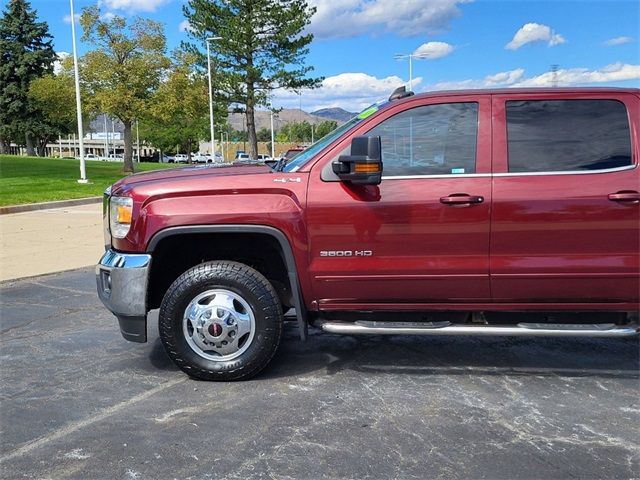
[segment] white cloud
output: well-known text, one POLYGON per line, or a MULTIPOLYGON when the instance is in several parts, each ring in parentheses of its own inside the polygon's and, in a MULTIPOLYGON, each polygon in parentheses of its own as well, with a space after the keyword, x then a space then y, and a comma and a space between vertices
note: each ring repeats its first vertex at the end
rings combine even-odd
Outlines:
POLYGON ((496 74, 485 77, 484 82, 486 86, 501 85, 509 85, 513 84, 517 82, 523 77, 525 70, 521 68, 505 72, 500 72, 496 74))
MULTIPOLYGON (((71 16, 70 14, 66 14, 63 18, 64 23, 71 25, 71 16)), ((75 23, 78 24, 79 24, 80 16, 82 16, 78 13, 74 14, 75 23)))
POLYGON ((171 0, 100 0, 98 5, 104 6, 110 10, 123 10, 131 12, 154 12, 161 6, 169 2, 171 0))
POLYGON ((608 40, 603 43, 607 46, 615 46, 630 43, 631 43, 635 40, 631 37, 625 36, 619 36, 621 37, 616 37, 608 40))
POLYGON ((447 43, 443 42, 429 42, 423 44, 414 51, 413 55, 415 56, 419 55, 423 58, 430 60, 441 58, 447 56, 455 50, 455 47, 447 43))
POLYGON ((461 13, 458 5, 469 2, 474 0, 433 0, 426 2, 422 0, 408 0, 391 3, 387 0, 311 0, 309 5, 317 7, 317 13, 313 16, 309 30, 318 38, 352 37, 363 34, 390 33, 406 36, 428 33, 429 34, 440 33, 447 30, 452 19, 459 17, 461 13))
POLYGON ((490 88, 497 88, 501 87, 512 86, 522 79, 524 73, 524 69, 521 68, 510 71, 502 72, 487 76, 482 79, 471 79, 459 81, 453 81, 441 82, 435 85, 428 87, 429 90, 454 90, 467 89, 490 88))
MULTIPOLYGON (((301 99, 303 111, 312 111, 323 108, 340 107, 352 112, 359 111, 376 102, 389 97, 393 90, 407 83, 398 76, 391 76, 383 78, 379 78, 363 73, 344 73, 326 78, 319 89, 302 91, 302 99, 294 92, 286 91, 277 91, 272 100, 273 106, 287 108, 299 108, 301 99)), ((422 83, 422 77, 413 78, 414 87, 422 83)))
POLYGON ((426 89, 431 90, 451 90, 483 88, 520 87, 551 87, 556 81, 559 86, 583 86, 593 84, 604 84, 632 80, 640 80, 640 65, 631 65, 618 62, 596 70, 590 70, 586 68, 574 68, 558 70, 555 74, 549 71, 533 77, 525 78, 525 72, 522 68, 487 76, 481 79, 471 79, 459 81, 441 82, 426 89))
MULTIPOLYGON (((556 73, 558 85, 562 86, 585 85, 592 84, 617 82, 629 80, 640 80, 640 65, 631 65, 618 62, 596 70, 590 70, 586 68, 576 68, 561 70, 556 73)), ((522 81, 518 86, 534 87, 539 86, 549 86, 553 80, 553 73, 548 72, 541 75, 522 81)))
POLYGON ((53 74, 58 75, 62 70, 62 62, 68 58, 71 57, 71 53, 62 51, 59 52, 56 52, 57 58, 58 59, 54 61, 53 69, 53 74))
POLYGON ((515 50, 528 43, 541 42, 546 42, 549 47, 564 43, 566 41, 563 36, 555 32, 548 26, 535 23, 527 23, 517 31, 513 38, 504 48, 515 50))
POLYGON ((184 20, 179 24, 178 28, 180 32, 191 32, 194 30, 188 21, 189 20, 184 20))

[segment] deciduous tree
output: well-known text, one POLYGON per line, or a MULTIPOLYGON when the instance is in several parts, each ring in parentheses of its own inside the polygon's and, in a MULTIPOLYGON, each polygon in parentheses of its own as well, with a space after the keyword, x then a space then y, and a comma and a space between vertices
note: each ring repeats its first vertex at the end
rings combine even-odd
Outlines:
POLYGON ((89 42, 98 47, 84 55, 81 75, 98 107, 103 112, 120 119, 124 126, 124 172, 133 172, 132 145, 132 126, 135 119, 140 117, 148 106, 149 97, 158 86, 163 72, 171 64, 165 54, 166 40, 163 27, 160 23, 147 19, 136 17, 129 22, 124 17, 118 16, 103 17, 99 5, 83 9, 80 21, 83 31, 82 41, 89 42))
MULTIPOLYGON (((75 88, 73 73, 70 61, 64 61, 58 74, 49 74, 33 80, 30 85, 28 93, 28 101, 32 111, 37 112, 38 120, 33 127, 33 134, 37 142, 38 156, 44 156, 47 143, 61 135, 67 135, 77 131, 75 88)), ((85 131, 89 124, 91 115, 90 108, 85 95, 83 95, 85 101, 82 102, 83 110, 83 119, 85 123, 85 131)))
MULTIPOLYGON (((193 54, 181 51, 177 51, 173 54, 174 60, 171 70, 160 84, 157 90, 152 96, 148 111, 143 120, 143 136, 154 146, 167 150, 177 145, 182 152, 186 152, 189 156, 189 164, 191 152, 198 148, 199 140, 206 137, 209 129, 208 112, 208 89, 206 76, 196 68, 196 59, 193 54)), ((226 106, 218 103, 214 115, 218 121, 226 117, 226 106)))
POLYGON ((320 123, 315 126, 315 139, 319 139, 325 136, 332 131, 337 128, 337 122, 333 120, 327 120, 320 123))

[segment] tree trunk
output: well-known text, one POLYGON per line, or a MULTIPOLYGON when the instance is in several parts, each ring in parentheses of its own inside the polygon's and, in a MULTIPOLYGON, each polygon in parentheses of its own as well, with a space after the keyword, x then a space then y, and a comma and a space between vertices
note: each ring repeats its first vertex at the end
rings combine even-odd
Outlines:
POLYGON ((47 156, 46 151, 46 147, 49 140, 48 138, 43 138, 45 139, 40 139, 38 142, 37 149, 37 153, 39 157, 45 157, 47 156))
MULTIPOLYGON (((257 138, 255 124, 255 89, 253 80, 250 77, 247 81, 247 92, 246 109, 245 113, 246 117, 247 135, 247 140, 249 144, 249 157, 252 159, 257 159, 258 152, 257 143, 257 138)), ((248 63, 252 66, 252 59, 248 63)))
POLYGON ((248 140, 249 146, 249 157, 252 159, 257 159, 258 152, 257 145, 257 137, 255 127, 254 110, 254 106, 248 104, 246 109, 247 131, 248 140))
POLYGON ((123 123, 124 127, 124 166, 123 171, 127 173, 133 173, 134 171, 133 159, 132 138, 132 120, 121 120, 123 123))
POLYGON ((36 153, 33 139, 29 133, 25 133, 25 139, 27 154, 29 156, 36 156, 36 153))
POLYGON ((8 152, 8 146, 5 142, 4 138, 0 137, 0 154, 7 154, 8 152))

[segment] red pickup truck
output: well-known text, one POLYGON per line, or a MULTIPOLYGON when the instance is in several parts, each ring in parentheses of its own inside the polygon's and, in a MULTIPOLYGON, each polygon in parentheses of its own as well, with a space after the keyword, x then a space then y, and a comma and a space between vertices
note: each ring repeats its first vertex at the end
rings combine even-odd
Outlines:
POLYGON ((159 335, 168 354, 187 375, 212 381, 252 377, 269 363, 281 340, 285 311, 295 315, 301 337, 306 339, 308 323, 332 333, 365 334, 572 336, 636 336, 640 303, 640 89, 546 89, 438 92, 416 95, 399 89, 385 102, 370 107, 285 164, 276 167, 207 165, 133 175, 114 184, 104 195, 106 252, 96 269, 99 298, 118 319, 123 337, 134 342, 146 342, 147 312, 159 308, 159 335))

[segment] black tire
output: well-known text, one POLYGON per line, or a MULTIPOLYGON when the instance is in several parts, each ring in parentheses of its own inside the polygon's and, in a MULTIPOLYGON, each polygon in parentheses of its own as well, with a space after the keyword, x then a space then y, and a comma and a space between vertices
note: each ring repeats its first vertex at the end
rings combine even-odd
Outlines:
POLYGON ((274 288, 264 276, 257 271, 241 263, 229 261, 214 261, 200 264, 188 270, 172 283, 162 300, 159 317, 159 333, 166 352, 179 368, 192 377, 203 380, 216 381, 224 381, 246 379, 255 375, 267 366, 276 351, 282 337, 283 313, 279 298, 274 288), (183 321, 186 309, 197 296, 212 289, 224 289, 241 297, 250 307, 255 320, 255 330, 250 345, 236 358, 229 360, 213 360, 205 358, 196 352, 188 342, 183 329, 183 321))

